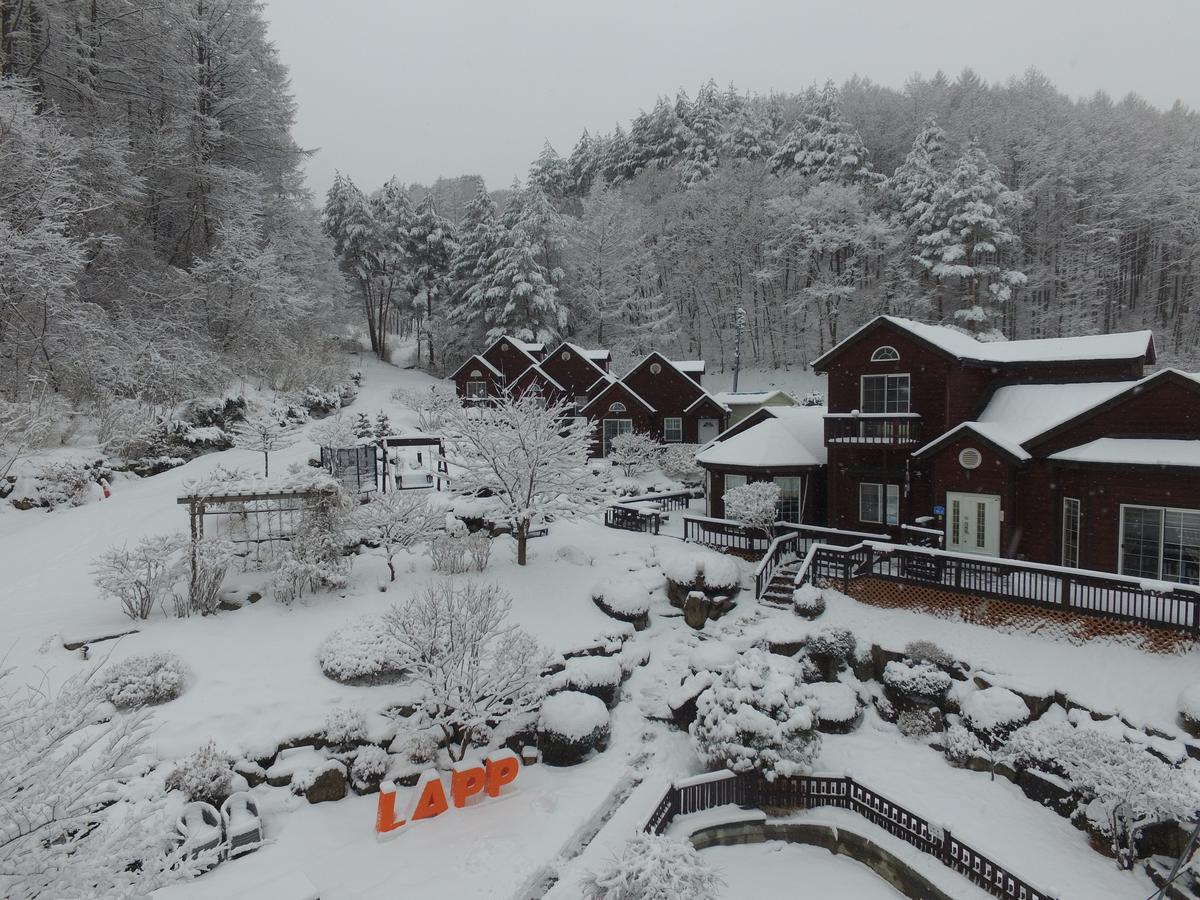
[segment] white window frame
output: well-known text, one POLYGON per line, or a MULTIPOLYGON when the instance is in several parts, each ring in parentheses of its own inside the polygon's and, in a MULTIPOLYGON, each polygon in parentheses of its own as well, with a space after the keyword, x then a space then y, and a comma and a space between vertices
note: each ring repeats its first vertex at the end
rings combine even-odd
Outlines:
POLYGON ((883 373, 879 374, 865 374, 860 377, 860 400, 859 409, 861 413, 879 415, 905 415, 911 413, 912 401, 912 382, 910 373, 883 373), (884 410, 879 412, 867 411, 865 401, 865 384, 868 379, 884 379, 884 410), (908 402, 904 410, 887 410, 888 385, 892 379, 905 379, 908 385, 907 396, 908 402))
POLYGON ((871 355, 870 362, 890 362, 899 361, 900 355, 896 349, 889 345, 884 345, 877 348, 871 355), (892 355, 885 355, 889 353, 892 355))
POLYGON ((900 485, 892 484, 885 485, 885 504, 883 508, 884 520, 884 524, 889 525, 899 525, 900 513, 900 485))
POLYGON ((732 488, 744 486, 749 483, 747 475, 736 473, 725 473, 723 476, 723 488, 724 492, 728 492, 732 488), (735 482, 731 484, 731 479, 735 482))
POLYGON ((1061 563, 1064 567, 1073 568, 1079 568, 1079 562, 1081 546, 1081 532, 1082 528, 1081 501, 1077 498, 1063 497, 1061 515, 1062 519, 1060 533, 1061 555, 1061 563), (1072 544, 1068 537, 1069 531, 1068 527, 1073 518, 1074 525, 1073 558, 1069 556, 1068 549, 1072 544))
POLYGON ((667 443, 681 443, 683 439, 683 419, 680 417, 665 417, 663 420, 663 440, 667 443), (675 437, 671 436, 674 431, 675 437))
POLYGON ((466 390, 465 397, 468 399, 485 399, 488 395, 488 386, 486 380, 468 380, 466 383, 466 390))
POLYGON ((610 417, 602 420, 601 433, 603 454, 607 457, 610 451, 611 442, 616 436, 626 433, 632 433, 633 429, 633 420, 630 418, 622 418, 610 417), (629 428, 624 428, 618 427, 615 433, 610 436, 608 425, 609 422, 616 423, 627 423, 629 428))
MULTIPOLYGON (((1125 574, 1124 567, 1125 556, 1124 547, 1125 521, 1127 509, 1137 509, 1154 510, 1159 512, 1159 525, 1157 573, 1154 577, 1158 580, 1164 580, 1163 573, 1166 521, 1168 513, 1200 514, 1200 510, 1176 507, 1157 506, 1149 504, 1130 503, 1120 505, 1120 513, 1118 527, 1118 574, 1125 574)), ((1191 582, 1173 582, 1169 583, 1177 583, 1190 584, 1191 582)))
POLYGON ((858 494, 858 522, 881 524, 884 511, 883 483, 860 482, 858 494), (875 497, 875 504, 878 511, 878 518, 867 518, 864 514, 864 506, 863 501, 868 489, 874 489, 875 497))

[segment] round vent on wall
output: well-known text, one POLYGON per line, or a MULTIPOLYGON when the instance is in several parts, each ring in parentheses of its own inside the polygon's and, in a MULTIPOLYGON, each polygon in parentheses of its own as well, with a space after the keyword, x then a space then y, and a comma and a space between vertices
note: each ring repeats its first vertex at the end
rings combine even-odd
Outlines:
POLYGON ((561 360, 567 361, 571 359, 571 352, 564 350, 561 355, 561 360))
POLYGON ((502 351, 507 351, 510 349, 508 344, 504 342, 501 346, 502 351))
POLYGON ((656 362, 651 364, 650 368, 650 372, 656 375, 661 373, 662 369, 661 365, 656 362))
POLYGON ((978 468, 982 462, 982 455, 976 448, 964 448, 960 453, 958 458, 961 466, 965 469, 972 470, 978 468))

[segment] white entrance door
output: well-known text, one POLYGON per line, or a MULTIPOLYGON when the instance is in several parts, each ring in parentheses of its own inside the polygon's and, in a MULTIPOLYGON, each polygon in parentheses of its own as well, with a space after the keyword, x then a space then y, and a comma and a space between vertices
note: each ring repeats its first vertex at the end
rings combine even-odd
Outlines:
POLYGON ((951 551, 992 556, 999 556, 1000 520, 1000 497, 996 495, 948 492, 946 496, 946 548, 951 551))
POLYGON ((719 430, 719 420, 715 418, 700 418, 698 421, 698 443, 702 445, 706 444, 717 437, 719 430))

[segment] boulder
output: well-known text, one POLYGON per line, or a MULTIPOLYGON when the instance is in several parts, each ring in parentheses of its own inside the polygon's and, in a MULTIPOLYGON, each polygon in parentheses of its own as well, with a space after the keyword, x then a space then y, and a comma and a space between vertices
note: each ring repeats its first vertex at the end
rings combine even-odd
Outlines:
POLYGON ((566 691, 547 698, 543 703, 537 726, 538 746, 544 763, 554 766, 570 766, 580 763, 593 751, 601 752, 607 748, 610 734, 609 713, 603 702, 594 696, 578 692, 566 691))
POLYGON ((1069 816, 1074 809, 1075 803, 1069 783, 1056 775, 1035 769, 1022 769, 1017 774, 1016 783, 1028 798, 1045 806, 1064 816, 1069 816))
POLYGON ((335 761, 331 761, 307 779, 304 789, 305 798, 312 804, 341 800, 346 796, 348 784, 346 770, 343 764, 335 761))
POLYGON ((734 608, 735 604, 729 596, 721 595, 710 596, 701 591, 693 590, 688 593, 683 603, 683 610, 685 622, 691 627, 698 630, 703 628, 707 621, 718 619, 734 608))

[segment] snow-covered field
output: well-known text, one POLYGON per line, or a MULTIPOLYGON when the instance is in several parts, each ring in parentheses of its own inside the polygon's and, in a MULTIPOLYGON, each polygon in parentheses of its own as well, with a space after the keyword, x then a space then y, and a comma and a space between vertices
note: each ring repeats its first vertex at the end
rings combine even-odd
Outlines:
MULTIPOLYGON (((1072 646, 1025 634, 1007 634, 903 611, 876 609, 833 594, 826 614, 814 623, 755 604, 745 592, 735 612, 697 632, 688 629, 659 588, 652 595, 650 628, 633 636, 626 648, 649 656, 648 664, 634 669, 614 712, 610 749, 575 767, 528 766, 510 792, 376 840, 374 796, 311 805, 282 788, 256 787, 265 818, 268 846, 164 895, 176 900, 248 896, 286 873, 302 873, 326 900, 361 900, 418 894, 450 898, 578 898, 583 874, 620 850, 658 802, 671 780, 702 770, 684 734, 659 721, 668 715, 667 698, 687 672, 687 658, 700 642, 721 639, 740 651, 768 636, 797 635, 833 624, 852 629, 861 647, 874 643, 897 650, 913 639, 933 640, 997 682, 1022 690, 1064 693, 1080 704, 1116 714, 1176 738, 1175 697, 1196 678, 1200 654, 1155 656, 1117 645, 1072 646)), ((0 609, 4 623, 0 652, 17 678, 58 684, 102 658, 116 661, 135 654, 172 651, 186 662, 190 675, 182 697, 154 709, 154 753, 167 764, 211 740, 234 754, 263 755, 287 739, 314 733, 335 708, 359 708, 380 737, 392 726, 379 713, 412 697, 406 685, 346 686, 324 677, 315 657, 321 641, 342 624, 404 602, 433 576, 428 556, 400 557, 397 582, 389 586, 384 561, 368 554, 357 559, 349 587, 336 594, 308 596, 289 607, 267 599, 237 611, 179 620, 156 613, 131 635, 94 645, 90 662, 62 642, 128 630, 132 624, 92 586, 89 565, 107 546, 186 529, 186 514, 175 502, 185 483, 222 465, 255 467, 258 457, 232 449, 151 478, 118 482, 110 499, 52 513, 6 511, 0 518, 0 609)), ((1153 889, 1145 875, 1119 872, 1064 819, 1026 799, 1012 783, 948 766, 940 754, 899 734, 870 709, 854 733, 825 736, 817 771, 844 772, 936 822, 1042 886, 1061 885, 1063 900, 1142 898, 1153 889)), ((638 578, 679 540, 605 529, 595 515, 552 525, 549 535, 532 540, 530 566, 516 567, 511 542, 501 540, 485 573, 463 577, 498 583, 512 596, 515 622, 560 653, 629 628, 604 616, 590 600, 591 588, 601 580, 638 578)), ((703 851, 724 873, 728 898, 755 895, 890 897, 897 895, 864 867, 814 848, 774 844, 703 851)), ((431 384, 426 375, 369 363, 354 411, 387 410, 394 424, 411 423, 413 417, 390 400, 393 390, 431 384)), ((271 461, 273 470, 309 458, 316 446, 303 440, 271 461)), ((812 389, 812 385, 764 376, 742 386, 812 389)))

